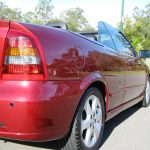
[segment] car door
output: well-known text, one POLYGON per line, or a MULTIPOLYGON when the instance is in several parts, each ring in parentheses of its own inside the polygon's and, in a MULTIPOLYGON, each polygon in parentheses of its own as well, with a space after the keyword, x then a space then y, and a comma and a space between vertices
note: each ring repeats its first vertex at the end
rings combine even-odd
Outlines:
POLYGON ((112 53, 112 57, 107 60, 107 64, 106 64, 109 69, 104 71, 103 74, 108 84, 108 87, 110 92, 109 107, 108 105, 109 111, 117 107, 123 103, 123 99, 125 94, 124 84, 125 78, 124 74, 125 66, 124 57, 123 59, 119 51, 117 51, 113 41, 108 31, 108 30, 103 22, 99 22, 98 40, 101 43, 106 46, 110 48, 110 50, 112 53), (109 61, 110 63, 108 63, 109 61), (108 65, 109 64, 109 67, 108 65))
POLYGON ((136 53, 134 49, 130 43, 123 34, 116 29, 112 29, 110 25, 106 24, 106 26, 110 33, 115 45, 116 49, 116 50, 120 51, 121 54, 124 59, 125 65, 126 66, 125 69, 124 73, 125 77, 125 96, 123 101, 124 103, 134 99, 140 96, 142 93, 144 89, 146 80, 146 75, 145 68, 142 64, 141 62, 137 57, 136 53))
POLYGON ((142 63, 141 60, 139 60, 136 53, 134 49, 130 43, 126 38, 121 32, 118 32, 117 36, 118 38, 118 42, 119 42, 123 45, 122 54, 124 55, 125 59, 126 66, 125 83, 125 87, 126 93, 124 99, 124 103, 134 99, 140 96, 144 90, 145 86, 146 78, 147 74, 145 70, 145 68, 142 63))

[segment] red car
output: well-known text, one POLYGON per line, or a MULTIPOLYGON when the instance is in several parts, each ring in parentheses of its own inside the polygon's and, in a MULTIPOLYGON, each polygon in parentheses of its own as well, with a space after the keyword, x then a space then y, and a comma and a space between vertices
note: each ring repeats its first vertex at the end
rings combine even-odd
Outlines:
MULTIPOLYGON (((61 148, 65 150, 98 150, 102 138, 105 122, 127 108, 138 103, 145 107, 149 105, 150 101, 149 72, 147 68, 137 55, 135 51, 129 42, 122 33, 103 22, 99 22, 98 40, 96 35, 88 33, 81 35, 65 30, 48 27, 22 23, 12 22, 1 20, 0 23, 0 79, 0 138, 33 141, 45 141, 62 139, 63 143, 61 148), (94 39, 99 41, 90 40, 89 37, 94 39)), ((141 57, 147 57, 148 52, 141 51, 141 57)))

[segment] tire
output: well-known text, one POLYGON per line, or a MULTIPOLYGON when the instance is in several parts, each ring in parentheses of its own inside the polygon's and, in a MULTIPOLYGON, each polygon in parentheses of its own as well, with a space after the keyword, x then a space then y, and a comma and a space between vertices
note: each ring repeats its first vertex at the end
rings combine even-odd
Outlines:
POLYGON ((148 107, 150 103, 150 79, 148 79, 146 85, 146 87, 144 93, 144 98, 141 102, 136 105, 139 107, 148 107))
POLYGON ((98 150, 100 146, 103 133, 104 129, 105 116, 105 112, 104 101, 101 92, 96 88, 92 88, 94 87, 90 88, 86 91, 81 99, 81 102, 77 110, 72 127, 72 130, 71 130, 69 135, 64 139, 61 140, 61 145, 60 142, 59 140, 59 145, 61 150, 98 150))
POLYGON ((150 103, 150 80, 148 78, 145 91, 145 94, 142 104, 143 107, 148 107, 150 103))

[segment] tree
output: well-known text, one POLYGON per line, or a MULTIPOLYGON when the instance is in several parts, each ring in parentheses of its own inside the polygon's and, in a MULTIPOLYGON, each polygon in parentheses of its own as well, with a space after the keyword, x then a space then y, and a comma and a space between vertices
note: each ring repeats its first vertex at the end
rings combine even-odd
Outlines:
POLYGON ((21 21, 22 20, 22 16, 21 13, 22 15, 21 9, 16 8, 14 9, 9 8, 6 4, 0 1, 0 19, 4 19, 17 21, 21 21))
POLYGON ((144 50, 145 49, 149 49, 150 51, 150 2, 147 6, 146 4, 145 10, 143 10, 143 16, 140 18, 138 19, 141 20, 142 24, 142 31, 144 35, 145 39, 143 43, 144 50))
POLYGON ((143 49, 143 47, 142 43, 145 39, 143 34, 142 31, 142 23, 140 22, 134 22, 132 19, 127 16, 125 19, 125 25, 124 32, 126 36, 130 41, 134 48, 138 51, 142 49, 143 49))
POLYGON ((24 22, 33 23, 33 20, 37 19, 37 17, 35 13, 30 11, 24 14, 23 15, 23 20, 24 22))
POLYGON ((140 10, 140 9, 136 7, 134 10, 134 12, 132 18, 126 17, 125 21, 125 25, 124 32, 127 37, 128 37, 132 44, 137 50, 137 51, 141 49, 149 49, 150 51, 150 4, 146 5, 144 10, 140 10))
POLYGON ((51 0, 39 0, 39 2, 35 9, 36 15, 37 15, 37 19, 42 21, 44 24, 48 22, 48 20, 51 20, 52 18, 53 13, 52 12, 53 8, 54 8, 52 4, 51 6, 51 0))
POLYGON ((150 2, 148 5, 147 4, 145 8, 147 9, 145 11, 146 17, 150 19, 150 2))
POLYGON ((74 31, 87 31, 91 30, 90 31, 94 30, 94 28, 92 28, 89 24, 87 19, 83 16, 84 12, 83 9, 76 7, 78 8, 73 8, 66 10, 62 12, 59 18, 59 20, 61 20, 67 24, 69 29, 69 30, 74 31))
POLYGON ((43 21, 38 19, 36 14, 33 12, 30 11, 24 14, 23 15, 23 21, 27 23, 39 24, 43 24, 43 21))
POLYGON ((59 19, 61 18, 55 17, 48 21, 49 22, 63 22, 63 20, 59 19))
POLYGON ((51 5, 51 1, 53 0, 39 0, 39 2, 35 8, 35 10, 34 12, 30 11, 24 14, 22 14, 21 9, 16 8, 14 9, 9 8, 5 3, 0 1, 0 19, 5 19, 17 21, 21 21, 29 23, 38 24, 45 24, 48 22, 65 22, 68 26, 69 30, 76 31, 92 31, 96 30, 92 27, 90 25, 88 21, 84 16, 84 12, 83 9, 76 7, 78 8, 73 8, 63 11, 59 17, 57 17, 53 18, 53 14, 52 11, 54 7, 51 5))
POLYGON ((6 9, 6 7, 5 3, 4 3, 0 1, 0 10, 3 10, 5 7, 6 9))
POLYGON ((30 11, 24 14, 23 15, 23 21, 28 23, 39 24, 44 24, 48 22, 48 20, 51 20, 52 18, 52 13, 53 5, 51 5, 51 0, 39 0, 39 2, 35 8, 35 12, 32 12, 30 11))

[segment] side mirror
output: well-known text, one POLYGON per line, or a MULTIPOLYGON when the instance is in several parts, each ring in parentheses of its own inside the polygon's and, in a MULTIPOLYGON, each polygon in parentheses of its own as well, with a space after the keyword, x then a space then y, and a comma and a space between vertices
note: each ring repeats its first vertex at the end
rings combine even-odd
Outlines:
POLYGON ((140 50, 139 55, 140 58, 150 58, 150 50, 140 50))

